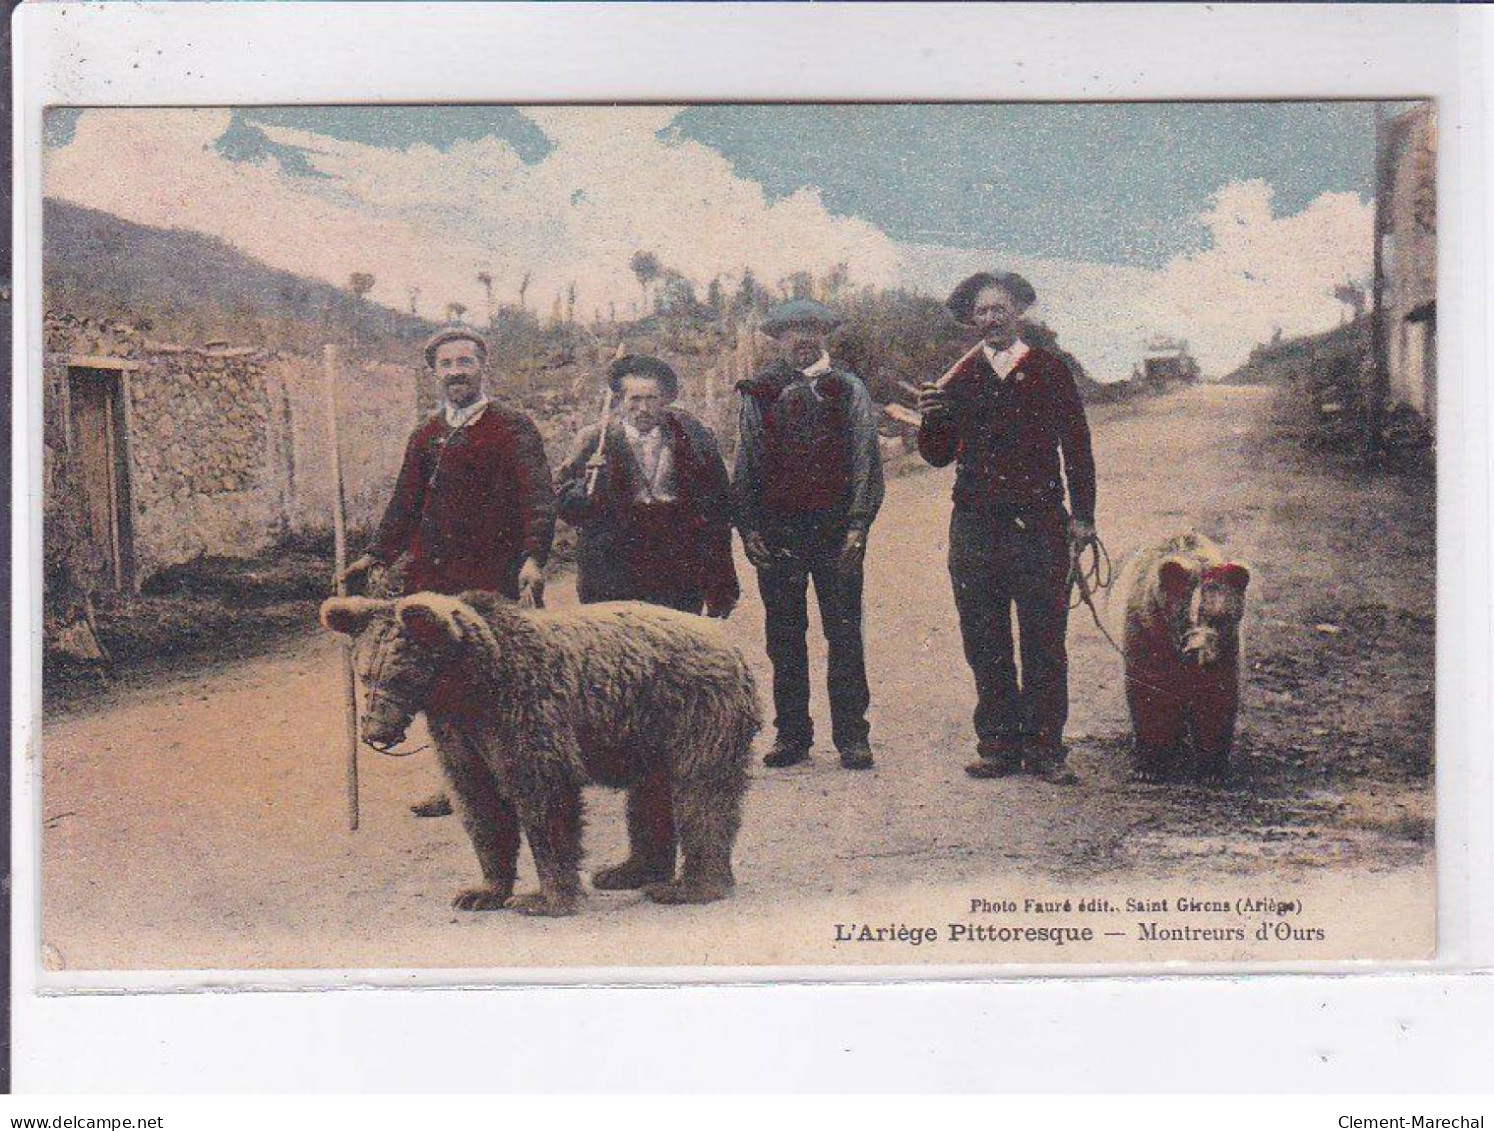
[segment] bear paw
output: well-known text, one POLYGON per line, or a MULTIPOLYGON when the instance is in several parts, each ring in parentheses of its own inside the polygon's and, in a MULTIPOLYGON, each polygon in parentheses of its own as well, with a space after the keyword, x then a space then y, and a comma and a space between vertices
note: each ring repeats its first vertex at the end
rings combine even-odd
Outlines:
POLYGON ((452 906, 458 910, 469 911, 484 911, 505 909, 511 893, 507 890, 488 888, 471 888, 460 891, 453 899, 452 906))
POLYGON ((543 892, 536 892, 512 896, 506 902, 507 907, 524 915, 538 917, 562 917, 574 915, 579 911, 579 899, 575 896, 550 896, 543 892))
POLYGON ((1129 776, 1129 780, 1134 783, 1145 784, 1163 784, 1169 782, 1173 776, 1169 767, 1157 764, 1139 764, 1134 766, 1129 776))
POLYGON ((731 885, 723 882, 681 881, 651 884, 643 888, 645 897, 656 903, 672 905, 701 904, 722 900, 729 894, 731 885))
POLYGON ((616 866, 598 871, 592 875, 592 887, 599 891, 638 890, 651 884, 668 883, 673 879, 674 867, 672 862, 666 865, 636 860, 631 858, 616 866))

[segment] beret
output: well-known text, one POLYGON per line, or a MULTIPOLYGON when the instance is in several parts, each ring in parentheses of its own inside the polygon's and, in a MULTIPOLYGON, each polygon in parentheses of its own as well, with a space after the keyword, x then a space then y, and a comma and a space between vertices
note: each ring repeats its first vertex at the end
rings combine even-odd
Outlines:
POLYGON ((1024 307, 1031 306, 1036 300, 1036 293, 1031 283, 1015 272, 978 272, 964 280, 955 287, 944 304, 959 321, 971 322, 975 299, 982 290, 994 286, 1003 289, 1019 304, 1024 307))
POLYGON ((481 334, 471 327, 455 323, 443 327, 430 336, 423 345, 423 352, 428 367, 434 368, 436 352, 440 346, 452 341, 463 340, 470 341, 476 344, 480 357, 485 360, 489 354, 488 344, 481 334))
POLYGON ((775 336, 791 326, 806 325, 825 331, 833 329, 841 323, 842 319, 824 304, 810 299, 795 299, 774 306, 768 311, 761 324, 761 330, 770 336, 775 336))
POLYGON ((629 376, 646 377, 658 381, 667 401, 672 401, 678 396, 679 382, 676 372, 665 361, 646 355, 625 355, 612 362, 607 373, 608 386, 614 394, 620 393, 622 380, 629 376))

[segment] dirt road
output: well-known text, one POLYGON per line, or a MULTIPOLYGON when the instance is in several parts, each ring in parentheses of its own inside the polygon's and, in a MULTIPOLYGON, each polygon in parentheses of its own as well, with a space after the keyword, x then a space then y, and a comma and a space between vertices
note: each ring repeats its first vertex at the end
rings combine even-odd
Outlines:
MULTIPOLYGON (((52 964, 68 970, 143 967, 399 967, 826 960, 833 921, 914 906, 945 892, 941 915, 973 893, 1051 886, 1120 892, 1193 881, 1253 889, 1296 883, 1332 904, 1357 884, 1379 884, 1418 926, 1430 903, 1433 521, 1428 494, 1394 481, 1360 481, 1315 469, 1265 440, 1270 390, 1202 387, 1095 418, 1101 532, 1118 560, 1140 544, 1190 526, 1209 532, 1254 568, 1237 783, 1224 790, 1132 786, 1125 781, 1126 721, 1117 659, 1082 613, 1071 622, 1073 764, 1084 780, 1070 789, 1023 779, 973 783, 961 770, 972 754, 970 678, 962 657, 944 561, 951 471, 926 471, 893 479, 868 552, 866 588, 875 772, 845 773, 824 744, 809 765, 775 772, 756 767, 737 856, 738 896, 709 908, 659 909, 630 894, 593 895, 580 919, 550 922, 452 912, 449 897, 475 877, 475 860, 455 820, 414 820, 405 806, 438 783, 431 756, 363 762, 363 829, 352 835, 344 827, 338 646, 316 633, 273 655, 116 698, 104 708, 55 719, 44 732, 44 934, 52 964)), ((620 798, 591 791, 587 864, 614 860, 623 848, 620 798)), ((744 601, 729 625, 768 686, 760 603, 744 562, 744 601)), ((552 605, 574 600, 567 578, 553 583, 552 605)), ((821 736, 830 733, 820 683, 814 707, 821 736)))

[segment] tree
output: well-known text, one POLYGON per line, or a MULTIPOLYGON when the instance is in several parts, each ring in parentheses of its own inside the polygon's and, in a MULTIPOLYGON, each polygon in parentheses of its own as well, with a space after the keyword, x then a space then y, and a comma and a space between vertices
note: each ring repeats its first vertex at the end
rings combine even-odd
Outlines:
POLYGON ((415 316, 418 312, 418 303, 421 293, 421 288, 417 286, 412 285, 408 288, 409 306, 410 315, 415 316))
POLYGON ((648 310, 648 286, 660 277, 661 269, 660 261, 653 253, 640 250, 634 253, 630 260, 630 268, 638 280, 643 293, 642 309, 648 310))
POLYGON ((842 261, 834 265, 824 278, 823 283, 824 293, 828 301, 836 301, 847 288, 849 283, 849 268, 847 263, 842 261))
POLYGON ((447 319, 448 323, 460 323, 463 317, 467 311, 467 307, 462 303, 453 301, 448 303, 446 307, 447 319))
POLYGON ((372 274, 364 272, 353 272, 349 278, 348 286, 358 300, 362 301, 367 294, 373 289, 376 280, 372 274))
POLYGON ((786 280, 780 283, 780 287, 786 291, 786 297, 794 299, 812 299, 814 295, 814 278, 808 271, 797 271, 788 276, 786 280))
POLYGON ((526 295, 529 288, 532 276, 532 272, 526 271, 523 276, 518 290, 519 296, 519 303, 521 311, 526 308, 526 295))
POLYGON ((477 273, 477 279, 484 288, 486 297, 486 319, 488 323, 492 322, 494 309, 493 304, 493 277, 487 270, 477 273))
POLYGON ((693 285, 687 277, 672 269, 666 269, 661 276, 661 281, 656 288, 655 299, 656 310, 661 313, 689 314, 694 312, 698 305, 693 285))
POLYGON ((1333 296, 1336 300, 1346 305, 1352 313, 1352 318, 1356 320, 1363 315, 1367 302, 1366 290, 1361 284, 1351 281, 1347 281, 1334 287, 1333 296))
POLYGON ((745 267, 733 305, 734 313, 746 314, 758 305, 759 297, 759 288, 754 275, 750 267, 745 267))
MULTIPOLYGON (((372 274, 365 272, 353 272, 349 278, 348 285, 355 298, 355 303, 361 306, 366 300, 366 296, 372 289, 375 283, 375 278, 372 274)), ((358 318, 355 310, 352 334, 352 348, 356 351, 358 347, 358 318)))
POLYGON ((708 287, 706 305, 713 313, 718 316, 724 313, 725 303, 724 291, 719 276, 712 279, 708 287))
POLYGON ((567 288, 566 309, 566 322, 569 324, 575 322, 575 310, 577 298, 577 291, 576 284, 573 280, 567 288))

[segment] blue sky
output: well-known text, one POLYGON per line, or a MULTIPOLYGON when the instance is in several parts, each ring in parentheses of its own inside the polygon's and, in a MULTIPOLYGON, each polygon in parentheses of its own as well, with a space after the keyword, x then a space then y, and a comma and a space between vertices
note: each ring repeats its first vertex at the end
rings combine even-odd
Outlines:
POLYGON ((830 210, 867 219, 898 239, 976 248, 1012 245, 1030 255, 1159 266, 1174 255, 1201 248, 1207 231, 1189 219, 1204 210, 1212 193, 1226 183, 1262 178, 1274 187, 1276 209, 1295 213, 1324 192, 1373 193, 1373 109, 1368 103, 1228 104, 970 105, 751 107, 706 105, 682 112, 670 131, 721 151, 739 175, 761 182, 772 198, 816 185, 830 210))
POLYGON ((416 287, 428 302, 457 299, 476 310, 473 278, 480 269, 506 281, 533 272, 537 295, 578 283, 582 309, 632 301, 637 291, 625 264, 634 250, 652 250, 701 285, 751 266, 760 279, 849 262, 854 280, 942 292, 962 271, 1012 264, 1050 280, 1051 314, 1119 363, 1134 336, 1218 323, 1221 363, 1251 334, 1329 317, 1337 309, 1320 294, 1369 261, 1364 229, 1372 187, 1373 111, 1370 103, 710 105, 687 107, 290 107, 229 110, 61 110, 48 116, 48 192, 143 221, 209 230, 282 267, 342 282, 348 269, 371 269, 378 279, 374 299, 402 306, 416 287), (97 178, 98 161, 122 149, 136 155, 117 178, 97 178), (1134 305, 1125 318, 1095 310, 1098 303, 1134 305), (1269 294, 1254 285, 1265 277, 1286 281, 1269 294), (1139 288, 1156 292, 1144 303, 1125 297, 1139 288))

